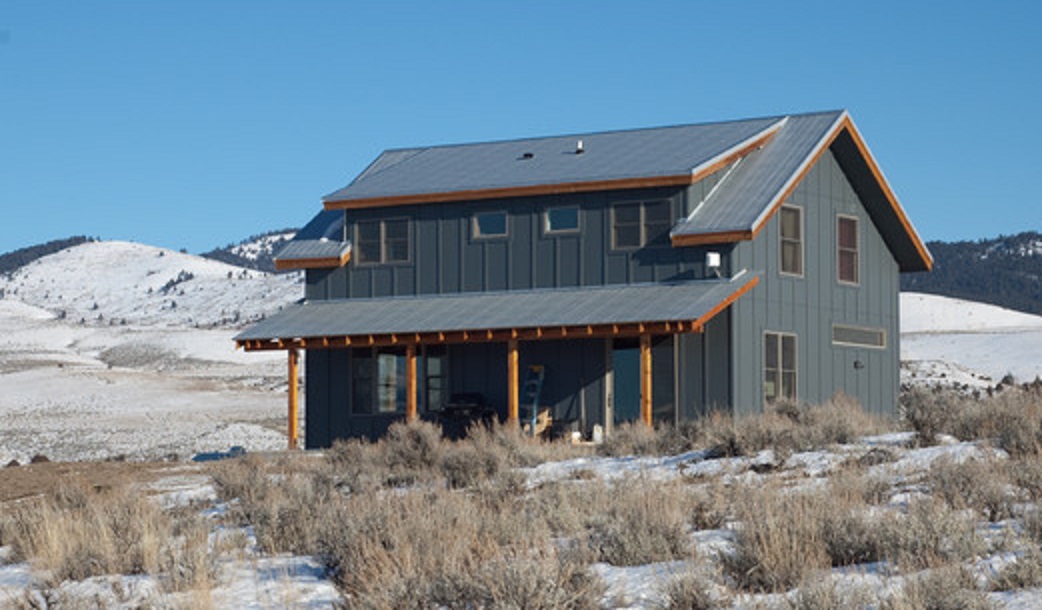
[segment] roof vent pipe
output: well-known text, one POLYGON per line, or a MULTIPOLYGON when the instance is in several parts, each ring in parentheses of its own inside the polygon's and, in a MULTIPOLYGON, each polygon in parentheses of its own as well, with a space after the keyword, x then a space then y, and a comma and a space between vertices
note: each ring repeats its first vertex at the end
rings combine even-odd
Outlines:
POLYGON ((585 152, 584 149, 583 139, 578 139, 576 147, 575 154, 582 154, 585 152))

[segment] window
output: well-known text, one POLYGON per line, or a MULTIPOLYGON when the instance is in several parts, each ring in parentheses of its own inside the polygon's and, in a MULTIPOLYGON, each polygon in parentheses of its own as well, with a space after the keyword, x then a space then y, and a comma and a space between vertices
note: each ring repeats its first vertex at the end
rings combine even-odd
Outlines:
POLYGON ((406 358, 403 349, 366 349, 353 350, 351 362, 351 413, 357 415, 363 415, 404 412, 406 407, 406 358))
POLYGON ((425 408, 429 410, 439 410, 443 409, 448 399, 448 381, 447 368, 448 362, 447 351, 444 345, 425 346, 424 359, 424 384, 425 408))
POLYGON ((780 213, 780 225, 781 273, 799 276, 803 276, 803 231, 802 208, 791 206, 782 206, 780 213))
POLYGON ((356 227, 355 256, 358 263, 387 263, 406 262, 410 261, 409 228, 408 219, 395 219, 393 220, 365 221, 358 222, 356 227))
POLYGON ((796 336, 792 334, 769 332, 765 332, 764 337, 764 400, 766 404, 774 404, 780 401, 795 401, 797 396, 797 353, 796 336))
POLYGON ((548 208, 544 214, 544 231, 547 233, 567 233, 579 231, 579 211, 578 207, 556 207, 558 208, 548 208))
POLYGON ((669 245, 669 232, 672 226, 672 207, 669 199, 621 203, 612 206, 613 249, 630 249, 651 246, 669 245))
POLYGON ((873 328, 834 324, 832 328, 832 341, 834 344, 869 348, 882 349, 886 347, 885 330, 880 328, 873 328))
POLYGON ((477 238, 490 238, 503 237, 507 236, 507 216, 506 212, 486 212, 475 214, 473 218, 473 236, 477 238))
POLYGON ((857 217, 839 216, 837 220, 837 243, 838 251, 837 258, 838 282, 856 284, 860 281, 858 271, 859 267, 858 261, 859 241, 858 221, 857 217))

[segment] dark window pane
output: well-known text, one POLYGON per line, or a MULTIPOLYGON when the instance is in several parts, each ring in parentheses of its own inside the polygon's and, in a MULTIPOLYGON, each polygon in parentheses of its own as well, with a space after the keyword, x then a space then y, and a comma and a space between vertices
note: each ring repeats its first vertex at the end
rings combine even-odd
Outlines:
POLYGON ((670 200, 659 200, 645 203, 645 222, 659 224, 671 224, 670 200))
POLYGON ((507 234, 507 217, 505 212, 490 212, 475 215, 474 227, 476 236, 481 237, 504 236, 507 234))
POLYGON ((797 240, 801 240, 801 224, 800 220, 801 212, 800 208, 786 207, 782 207, 781 212, 781 235, 783 238, 797 240))
POLYGON ((619 204, 614 207, 614 219, 617 224, 638 224, 640 221, 640 203, 632 203, 630 204, 619 204))
POLYGON ((640 227, 638 223, 634 225, 622 225, 616 227, 615 232, 614 246, 617 248, 632 248, 640 246, 640 227))
POLYGON ((562 207, 560 208, 551 208, 546 211, 546 230, 549 232, 558 232, 579 230, 579 211, 577 207, 562 207))
POLYGON ((354 254, 357 261, 361 263, 367 263, 380 262, 381 258, 380 243, 381 243, 380 230, 380 224, 377 220, 373 222, 360 222, 357 226, 357 243, 354 244, 354 254))
POLYGON ((359 222, 357 226, 358 237, 359 241, 379 241, 381 237, 380 232, 380 223, 377 221, 371 221, 367 222, 359 222))
POLYGON ((768 369, 778 369, 778 335, 771 333, 765 334, 765 352, 764 356, 765 367, 768 369))
POLYGON ((408 224, 408 220, 394 220, 392 221, 385 221, 385 233, 384 238, 390 240, 407 240, 409 236, 408 224))
POLYGON ((409 243, 407 239, 396 239, 386 241, 385 252, 386 262, 401 262, 409 260, 409 243))
POLYGON ((356 414, 372 414, 372 359, 369 350, 357 350, 352 353, 351 368, 351 382, 352 392, 351 413, 356 414))
POLYGON ((840 281, 854 283, 858 283, 857 262, 857 255, 856 251, 843 250, 839 252, 839 277, 840 281))
POLYGON ((781 248, 782 253, 781 270, 786 273, 798 274, 802 274, 802 250, 798 242, 783 241, 781 248))
POLYGON ((778 399, 778 373, 775 371, 769 370, 765 372, 764 383, 764 397, 767 403, 772 403, 778 399))
POLYGON ((857 221, 851 218, 838 218, 839 248, 857 249, 857 221))
POLYGON ((783 398, 792 401, 796 400, 796 372, 783 372, 781 376, 781 388, 779 398, 783 398))
POLYGON ((861 346, 879 348, 885 347, 885 333, 883 329, 873 328, 866 328, 838 325, 833 326, 833 342, 861 346))
POLYGON ((665 223, 649 223, 645 225, 645 243, 648 245, 653 245, 657 246, 669 244, 669 233, 672 225, 665 223))
POLYGON ((796 340, 794 336, 784 334, 781 338, 782 347, 781 368, 784 371, 796 371, 796 340))

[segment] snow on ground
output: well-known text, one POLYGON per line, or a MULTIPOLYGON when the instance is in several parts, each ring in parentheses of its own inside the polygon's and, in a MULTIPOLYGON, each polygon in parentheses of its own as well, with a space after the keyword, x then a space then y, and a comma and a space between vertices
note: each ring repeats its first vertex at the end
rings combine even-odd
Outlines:
POLYGON ((1018 382, 1029 382, 1042 375, 1042 317, 990 305, 934 295, 915 293, 901 293, 901 337, 902 381, 909 384, 924 383, 958 384, 981 388, 994 385, 1007 374, 1012 374, 1018 382))
POLYGON ((39 453, 53 460, 101 459, 122 456, 134 459, 157 459, 175 455, 183 460, 198 452, 224 450, 237 444, 252 450, 282 449, 285 445, 283 426, 285 407, 285 356, 281 353, 248 354, 236 350, 231 329, 201 329, 160 326, 89 326, 58 318, 42 309, 7 298, 0 300, 0 452, 0 465, 15 460, 24 463, 39 453))
POLYGON ((273 313, 302 297, 302 276, 298 273, 275 275, 242 268, 204 258, 131 242, 102 241, 85 243, 42 258, 0 279, 0 291, 4 295, 64 316, 71 321, 94 325, 155 324, 192 327, 244 323, 273 313))
POLYGON ((231 253, 244 258, 255 261, 263 255, 272 256, 296 235, 296 231, 290 231, 261 237, 235 246, 230 249, 231 253))

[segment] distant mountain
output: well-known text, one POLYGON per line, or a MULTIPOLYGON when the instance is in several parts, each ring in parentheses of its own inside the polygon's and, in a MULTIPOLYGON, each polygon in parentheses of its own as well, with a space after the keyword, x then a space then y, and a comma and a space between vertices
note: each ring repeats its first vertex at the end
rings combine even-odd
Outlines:
POLYGON ((268 272, 275 272, 274 256, 296 233, 299 229, 281 229, 250 237, 239 242, 201 254, 202 257, 242 267, 268 272))
POLYGON ((40 258, 0 277, 0 298, 15 300, 51 311, 60 318, 92 325, 150 325, 195 327, 240 326, 263 318, 300 299, 303 293, 301 273, 270 274, 175 251, 135 243, 116 241, 89 241, 40 258))
POLYGON ((44 243, 23 248, 4 254, 0 255, 0 274, 7 274, 40 258, 89 241, 96 241, 96 239, 83 236, 75 236, 65 239, 54 240, 44 243))
POLYGON ((926 244, 936 259, 932 272, 901 274, 901 291, 930 293, 986 303, 1035 314, 1042 314, 1042 234, 1031 231, 1011 236, 1002 236, 992 239, 952 242, 933 241, 926 244))

